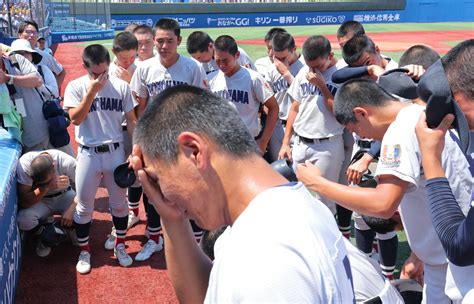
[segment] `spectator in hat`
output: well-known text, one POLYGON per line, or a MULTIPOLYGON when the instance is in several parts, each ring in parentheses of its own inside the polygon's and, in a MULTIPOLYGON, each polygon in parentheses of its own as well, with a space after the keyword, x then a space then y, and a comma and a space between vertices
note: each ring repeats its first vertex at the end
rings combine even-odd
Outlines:
MULTIPOLYGON (((16 60, 21 56, 31 62, 35 68, 35 72, 39 73, 43 80, 43 84, 36 88, 31 89, 23 88, 22 92, 23 100, 25 105, 26 115, 23 119, 24 126, 23 141, 25 148, 24 152, 39 150, 51 149, 55 148, 52 144, 48 130, 48 126, 42 111, 43 102, 49 99, 59 97, 59 91, 56 80, 52 72, 47 66, 40 64, 42 61, 42 57, 37 50, 32 49, 29 42, 24 39, 17 39, 11 44, 10 56, 16 60)), ((64 146, 56 148, 74 157, 74 153, 70 143, 64 146)))
POLYGON ((36 48, 37 42, 37 38, 39 34, 39 29, 38 25, 35 21, 29 20, 21 23, 18 29, 18 38, 27 40, 30 42, 31 48, 35 49, 42 57, 41 64, 46 65, 55 75, 57 82, 59 88, 63 82, 66 74, 65 70, 59 62, 51 55, 43 51, 36 48))

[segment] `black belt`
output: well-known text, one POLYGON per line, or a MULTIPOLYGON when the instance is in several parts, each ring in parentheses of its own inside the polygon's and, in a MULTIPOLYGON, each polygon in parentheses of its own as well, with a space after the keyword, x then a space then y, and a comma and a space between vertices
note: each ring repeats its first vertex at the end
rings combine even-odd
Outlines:
POLYGON ((127 125, 122 125, 122 129, 123 131, 127 131, 127 125))
POLYGON ((53 198, 61 195, 73 189, 72 188, 71 186, 68 186, 66 189, 62 190, 59 192, 52 194, 43 196, 45 197, 43 198, 53 198))
POLYGON ((283 127, 286 127, 287 121, 288 120, 281 120, 281 123, 283 127))
POLYGON ((361 148, 366 149, 370 149, 371 147, 372 141, 364 140, 357 140, 357 145, 361 148))
POLYGON ((309 138, 298 135, 297 135, 303 143, 310 144, 312 144, 327 140, 331 139, 329 137, 314 139, 309 138))
POLYGON ((87 146, 81 145, 82 148, 88 150, 92 150, 96 152, 97 153, 103 153, 110 152, 110 146, 113 145, 115 151, 120 145, 120 143, 116 142, 117 143, 110 144, 106 144, 98 146, 91 147, 87 146))

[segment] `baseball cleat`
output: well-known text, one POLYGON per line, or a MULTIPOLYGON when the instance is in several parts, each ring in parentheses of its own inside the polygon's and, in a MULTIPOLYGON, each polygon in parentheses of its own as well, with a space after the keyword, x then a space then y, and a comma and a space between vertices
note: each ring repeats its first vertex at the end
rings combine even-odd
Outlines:
POLYGON ((160 236, 158 244, 153 240, 150 239, 144 246, 140 252, 136 255, 135 260, 138 261, 144 261, 150 258, 155 252, 160 252, 163 248, 163 238, 161 237, 160 236))
POLYGON ((86 274, 90 272, 91 270, 90 257, 91 257, 89 252, 84 250, 80 253, 76 267, 76 269, 78 273, 82 274, 86 274))
POLYGON ((130 257, 126 251, 125 246, 122 242, 121 244, 118 244, 114 249, 114 255, 118 260, 120 265, 124 267, 126 267, 130 266, 133 262, 132 258, 130 257))

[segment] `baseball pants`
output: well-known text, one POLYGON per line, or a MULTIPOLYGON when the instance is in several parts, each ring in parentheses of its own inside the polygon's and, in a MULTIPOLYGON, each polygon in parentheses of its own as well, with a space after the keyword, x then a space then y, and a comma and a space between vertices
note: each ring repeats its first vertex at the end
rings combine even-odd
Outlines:
POLYGON ((18 225, 20 230, 27 231, 31 230, 37 226, 48 217, 55 214, 63 214, 71 205, 73 201, 76 194, 73 190, 70 190, 56 197, 52 198, 44 198, 39 202, 29 208, 19 210, 17 216, 18 225))
MULTIPOLYGON (((319 168, 323 177, 334 182, 338 182, 339 176, 344 158, 343 140, 341 135, 336 135, 323 140, 314 140, 314 142, 310 144, 302 142, 300 137, 296 136, 292 151, 293 165, 293 169, 296 171, 297 164, 304 164, 306 160, 308 160, 319 168)), ((331 211, 335 216, 336 212, 335 202, 329 200, 316 195, 331 211)))
POLYGON ((114 144, 109 145, 109 152, 97 153, 94 148, 87 149, 80 146, 78 150, 76 176, 77 204, 76 211, 74 217, 74 221, 80 224, 85 224, 91 221, 94 208, 95 196, 102 178, 109 195, 109 206, 112 216, 120 218, 124 217, 128 215, 128 205, 126 195, 127 189, 120 187, 115 183, 113 173, 116 167, 125 161, 125 155, 122 143, 115 149, 114 144))

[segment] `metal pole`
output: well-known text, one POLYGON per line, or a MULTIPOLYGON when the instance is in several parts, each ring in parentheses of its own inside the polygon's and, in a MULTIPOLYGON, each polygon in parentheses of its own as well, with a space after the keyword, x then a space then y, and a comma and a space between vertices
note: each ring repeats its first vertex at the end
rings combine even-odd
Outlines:
POLYGON ((8 0, 6 1, 7 7, 8 23, 8 29, 10 37, 12 36, 12 25, 11 14, 10 10, 11 10, 10 4, 10 0, 8 0))
MULTIPOLYGON (((33 12, 32 0, 29 0, 30 14, 30 20, 34 20, 33 15, 32 11, 33 12)), ((40 20, 35 20, 36 22, 40 22, 40 20)))

